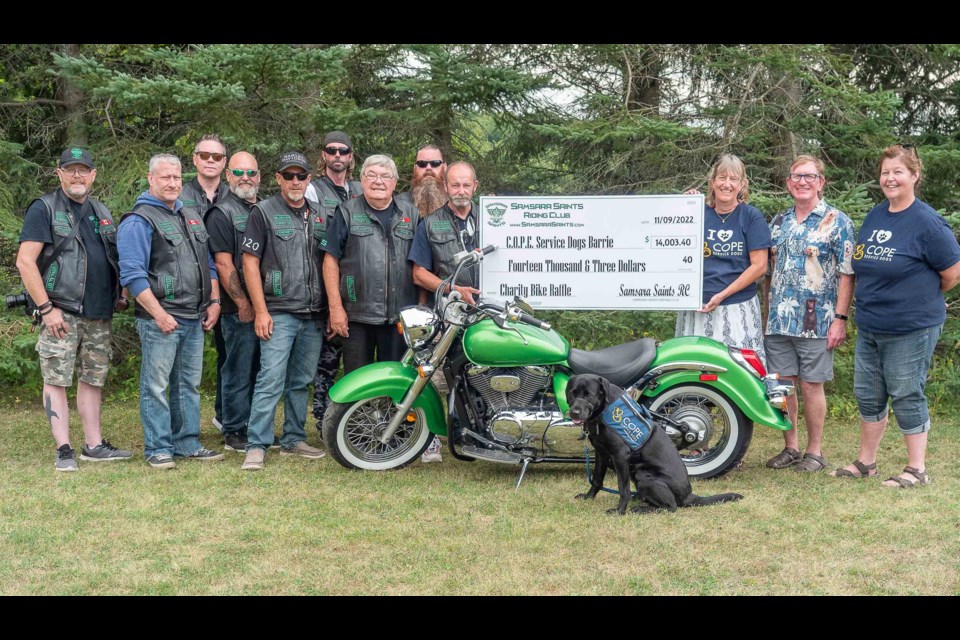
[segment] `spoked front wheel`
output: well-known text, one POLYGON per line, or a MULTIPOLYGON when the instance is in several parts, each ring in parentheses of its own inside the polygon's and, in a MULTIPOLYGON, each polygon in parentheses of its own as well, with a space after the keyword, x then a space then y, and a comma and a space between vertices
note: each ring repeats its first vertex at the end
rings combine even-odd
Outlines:
POLYGON ((336 461, 349 469, 378 470, 398 469, 416 460, 428 446, 432 435, 427 426, 423 410, 412 408, 388 443, 381 442, 381 438, 396 410, 395 402, 388 396, 379 396, 347 404, 331 403, 323 418, 323 436, 329 452, 336 461))

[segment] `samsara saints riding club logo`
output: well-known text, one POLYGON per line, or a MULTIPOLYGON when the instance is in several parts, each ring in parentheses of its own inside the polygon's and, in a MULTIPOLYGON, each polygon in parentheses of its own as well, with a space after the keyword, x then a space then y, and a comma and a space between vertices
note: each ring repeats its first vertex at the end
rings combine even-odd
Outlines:
POLYGON ((489 217, 489 225, 495 227, 503 226, 505 223, 504 219, 505 213, 508 208, 506 204, 497 202, 488 204, 485 208, 489 217))
POLYGON ((83 155, 83 151, 81 149, 77 148, 72 148, 71 150, 71 154, 74 159, 81 159, 83 155))

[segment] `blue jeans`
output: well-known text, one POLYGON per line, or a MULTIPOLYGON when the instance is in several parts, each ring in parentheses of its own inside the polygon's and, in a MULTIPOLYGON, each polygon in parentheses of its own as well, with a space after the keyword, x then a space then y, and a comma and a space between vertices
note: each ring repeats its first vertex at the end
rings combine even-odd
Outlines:
POLYGON ((204 336, 200 321, 177 319, 178 327, 172 334, 164 335, 153 320, 137 318, 137 329, 141 339, 142 359, 140 378, 140 411, 144 434, 144 457, 161 454, 174 455, 190 455, 200 449, 200 396, 198 388, 201 380, 204 336))
POLYGON ((250 416, 251 402, 259 364, 259 348, 260 342, 256 335, 253 322, 240 323, 238 313, 223 313, 219 320, 225 343, 226 357, 220 372, 223 402, 222 421, 224 433, 240 432, 245 429, 250 416))
POLYGON ((908 435, 923 433, 930 430, 930 423, 927 400, 925 396, 925 384, 935 347, 944 325, 936 325, 904 334, 877 334, 858 329, 855 357, 854 390, 861 418, 867 422, 878 422, 887 416, 889 399, 893 407, 901 433, 908 435))
POLYGON ((280 440, 282 448, 289 448, 306 439, 305 424, 308 399, 308 387, 314 378, 323 341, 323 333, 314 320, 302 320, 285 313, 273 313, 274 330, 270 341, 260 340, 260 370, 257 377, 248 426, 248 449, 255 448, 267 449, 273 442, 276 407, 283 393, 285 416, 280 440))

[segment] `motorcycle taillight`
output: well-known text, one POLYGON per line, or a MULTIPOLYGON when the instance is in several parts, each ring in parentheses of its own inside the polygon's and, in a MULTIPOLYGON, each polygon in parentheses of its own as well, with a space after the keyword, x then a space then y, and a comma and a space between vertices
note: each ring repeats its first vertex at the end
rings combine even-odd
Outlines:
POLYGON ((732 358, 749 371, 761 379, 766 375, 766 370, 761 360, 755 351, 748 349, 741 349, 730 347, 729 352, 732 358))

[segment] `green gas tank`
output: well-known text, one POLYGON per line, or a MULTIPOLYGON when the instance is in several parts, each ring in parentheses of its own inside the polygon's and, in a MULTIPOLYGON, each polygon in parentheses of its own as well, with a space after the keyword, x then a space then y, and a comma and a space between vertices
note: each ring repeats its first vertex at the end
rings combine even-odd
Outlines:
POLYGON ((516 366, 560 364, 566 362, 569 352, 569 342, 555 331, 548 331, 522 323, 507 323, 507 329, 500 329, 491 319, 486 319, 468 328, 463 336, 463 345, 465 353, 471 362, 478 365, 493 366, 516 366))

